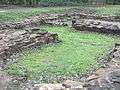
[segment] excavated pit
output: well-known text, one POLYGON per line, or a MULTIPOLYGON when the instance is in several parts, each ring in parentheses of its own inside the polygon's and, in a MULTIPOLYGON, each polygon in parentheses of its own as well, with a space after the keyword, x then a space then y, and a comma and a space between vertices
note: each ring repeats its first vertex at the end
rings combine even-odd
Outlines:
MULTIPOLYGON (((15 53, 20 53, 25 49, 42 45, 43 44, 59 42, 57 33, 40 32, 42 31, 36 29, 28 30, 22 30, 21 29, 30 27, 33 26, 37 26, 42 24, 57 25, 67 25, 64 18, 66 17, 70 18, 71 21, 72 19, 72 25, 76 30, 85 31, 92 31, 96 32, 109 34, 111 33, 115 34, 119 34, 120 32, 120 24, 118 21, 120 21, 120 17, 119 19, 118 16, 96 16, 83 14, 77 13, 79 14, 73 13, 69 14, 52 14, 37 16, 26 19, 24 21, 15 23, 0 23, 0 67, 3 68, 9 62, 9 58, 15 53), (116 21, 118 22, 107 22, 109 21, 116 21), (93 19, 97 19, 98 20, 93 20, 93 19), (15 30, 18 29, 19 29, 21 30, 15 30), (103 20, 105 21, 100 21, 103 20), (12 30, 7 30, 10 29, 12 30)), ((38 90, 48 90, 45 88, 51 88, 51 90, 61 90, 65 90, 68 88, 69 88, 73 90, 79 89, 77 90, 120 90, 120 69, 120 44, 118 43, 117 43, 114 48, 109 57, 109 63, 105 64, 106 65, 102 68, 98 70, 93 74, 86 78, 84 76, 81 80, 81 82, 71 81, 66 81, 61 84, 52 85, 52 84, 45 85, 41 86, 37 85, 38 90), (83 79, 84 77, 84 81, 83 79)))

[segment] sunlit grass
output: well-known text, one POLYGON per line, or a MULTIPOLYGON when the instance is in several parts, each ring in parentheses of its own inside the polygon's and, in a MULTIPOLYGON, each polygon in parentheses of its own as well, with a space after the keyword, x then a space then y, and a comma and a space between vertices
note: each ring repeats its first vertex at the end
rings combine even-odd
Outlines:
POLYGON ((85 72, 94 66, 99 67, 97 60, 99 57, 103 57, 106 53, 108 53, 110 49, 115 45, 113 44, 117 41, 117 37, 108 35, 104 35, 95 33, 81 32, 77 32, 73 29, 75 31, 72 31, 72 29, 68 27, 58 27, 45 26, 41 27, 49 31, 50 32, 54 32, 58 33, 60 40, 62 40, 62 42, 58 44, 48 45, 45 46, 36 50, 32 50, 29 52, 24 56, 16 63, 8 67, 7 71, 10 75, 21 76, 25 74, 27 75, 29 79, 35 79, 39 77, 42 78, 42 81, 47 82, 56 81, 57 78, 61 76, 73 76, 81 74, 83 72, 85 72))

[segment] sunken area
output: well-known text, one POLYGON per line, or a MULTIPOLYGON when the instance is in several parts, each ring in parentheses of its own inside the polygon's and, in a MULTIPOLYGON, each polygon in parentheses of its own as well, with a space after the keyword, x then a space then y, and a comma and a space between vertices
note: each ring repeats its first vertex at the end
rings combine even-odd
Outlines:
POLYGON ((109 72, 108 68, 110 69, 117 64, 119 60, 119 45, 118 41, 119 33, 119 22, 112 22, 115 21, 120 21, 117 19, 112 17, 106 17, 104 21, 100 21, 100 19, 105 17, 99 16, 100 18, 94 18, 98 16, 89 15, 84 17, 84 13, 82 19, 81 14, 77 13, 72 13, 68 14, 64 13, 65 14, 54 14, 40 15, 26 19, 20 22, 10 23, 1 23, 1 31, 0 33, 2 37, 0 38, 1 46, 1 64, 1 68, 10 76, 12 76, 12 79, 10 85, 14 86, 17 82, 18 88, 21 84, 22 87, 29 88, 26 84, 32 85, 29 87, 33 88, 38 88, 38 90, 41 90, 47 87, 50 88, 56 87, 56 84, 47 85, 42 83, 57 83, 59 90, 61 88, 64 90, 67 88, 77 88, 85 90, 87 88, 94 88, 97 84, 97 88, 107 88, 101 85, 103 78, 106 82, 110 81, 111 82, 106 84, 115 83, 120 83, 113 77, 117 77, 119 73, 109 72), (104 77, 96 71, 101 67, 105 67, 101 71, 102 73, 105 72, 104 77), (19 56, 12 63, 12 56, 17 55, 19 56), (113 60, 115 64, 109 63, 113 60), (20 53, 23 55, 19 58, 20 53), (111 23, 109 22, 109 18, 111 19, 111 23), (110 79, 106 79, 106 77, 110 79), (101 27, 98 26, 101 25, 101 27), (37 47, 37 49, 34 48, 37 47))

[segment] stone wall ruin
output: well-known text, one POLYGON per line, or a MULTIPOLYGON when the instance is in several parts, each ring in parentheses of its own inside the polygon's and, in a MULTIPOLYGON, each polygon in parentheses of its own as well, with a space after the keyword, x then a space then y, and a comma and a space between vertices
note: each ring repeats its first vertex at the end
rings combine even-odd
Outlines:
POLYGON ((86 19, 78 19, 80 20, 75 20, 73 24, 73 26, 76 30, 83 31, 98 32, 99 33, 114 34, 120 34, 120 23, 118 22, 114 22, 102 21, 98 20, 86 19))
POLYGON ((116 16, 110 16, 100 15, 88 14, 84 13, 80 13, 74 12, 76 13, 71 13, 67 15, 70 16, 77 18, 75 19, 91 19, 105 21, 109 21, 116 22, 120 22, 120 16, 114 15, 116 16))
POLYGON ((14 54, 18 53, 22 53, 22 51, 28 48, 30 48, 34 47, 34 48, 43 44, 53 43, 58 42, 58 35, 55 33, 53 33, 43 32, 38 29, 33 29, 31 30, 1 30, 0 33, 0 67, 4 68, 3 67, 9 62, 10 55, 11 56, 14 54), (39 30, 37 31, 34 30, 39 30))
POLYGON ((49 14, 45 15, 40 15, 28 18, 20 22, 13 22, 15 23, 11 22, 1 22, 0 25, 0 30, 7 29, 20 29, 32 27, 38 26, 43 24, 54 25, 67 25, 63 22, 65 22, 64 17, 67 15, 65 14, 49 14))
MULTIPOLYGON (((9 58, 15 53, 21 53, 24 49, 34 47, 42 45, 40 44, 45 44, 49 43, 54 42, 54 43, 59 41, 58 39, 58 35, 55 33, 42 32, 38 29, 26 30, 21 30, 21 29, 39 25, 43 24, 56 25, 66 25, 65 22, 65 17, 69 17, 71 21, 73 17, 76 20, 73 20, 73 25, 72 25, 76 30, 85 31, 92 31, 102 33, 106 33, 106 34, 110 33, 115 34, 119 34, 120 32, 120 24, 118 21, 120 21, 120 18, 116 18, 116 16, 97 16, 85 14, 75 13, 71 13, 69 14, 55 14, 41 15, 33 17, 28 18, 23 21, 14 23, 0 23, 0 67, 3 68, 9 62, 9 58), (118 22, 107 22, 109 21, 116 21, 118 22), (100 21, 103 20, 105 21, 100 21)), ((101 68, 88 77, 84 77, 83 76, 84 80, 82 79, 78 81, 66 81, 60 84, 51 84, 39 85, 35 85, 34 88, 38 88, 38 90, 50 90, 48 89, 55 90, 68 90, 66 89, 73 90, 120 90, 120 44, 118 43, 116 43, 115 47, 113 50, 113 51, 110 56, 111 57, 110 62, 104 65, 105 66, 101 68)))
POLYGON ((74 18, 79 19, 89 19, 100 20, 109 21, 120 22, 120 17, 118 16, 108 16, 96 15, 88 14, 80 13, 72 12, 72 13, 56 14, 51 14, 39 15, 31 17, 28 18, 22 21, 18 22, 13 22, 15 23, 11 22, 0 22, 0 30, 7 29, 21 29, 30 27, 34 26, 38 26, 44 24, 52 25, 67 26, 66 19, 71 20, 74 18))

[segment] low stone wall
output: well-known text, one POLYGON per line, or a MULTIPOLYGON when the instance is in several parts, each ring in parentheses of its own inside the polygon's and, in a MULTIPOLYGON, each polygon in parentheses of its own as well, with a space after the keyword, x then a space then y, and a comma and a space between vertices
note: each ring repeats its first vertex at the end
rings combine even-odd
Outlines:
POLYGON ((52 43, 54 42, 58 42, 58 35, 55 33, 50 33, 46 32, 38 31, 40 29, 33 29, 31 30, 4 30, 0 31, 0 67, 4 67, 9 61, 9 59, 13 54, 20 53, 25 49, 39 46, 42 44, 52 43))
POLYGON ((8 22, 0 23, 0 30, 7 29, 21 29, 30 27, 34 26, 43 25, 41 24, 55 25, 66 26, 67 24, 66 25, 66 20, 64 19, 67 19, 72 20, 73 18, 80 19, 94 19, 98 20, 111 21, 118 21, 118 22, 120 21, 120 17, 118 16, 106 16, 94 15, 90 14, 78 13, 65 13, 63 14, 49 14, 41 15, 30 17, 20 22, 13 22, 15 23, 11 22, 8 22))
POLYGON ((117 15, 111 16, 107 16, 99 15, 87 14, 83 13, 79 13, 75 12, 77 13, 72 13, 68 14, 69 17, 73 17, 77 19, 89 19, 100 20, 107 21, 120 22, 120 16, 115 16, 117 15))
POLYGON ((84 19, 80 19, 78 20, 73 20, 72 23, 74 25, 72 25, 76 30, 83 31, 89 31, 101 33, 114 34, 120 34, 120 23, 118 22, 112 22, 104 21, 96 20, 84 19))
POLYGON ((66 25, 64 22, 64 17, 67 15, 65 14, 49 14, 45 15, 41 15, 28 18, 20 22, 14 22, 16 23, 11 22, 7 23, 0 23, 0 30, 7 29, 21 29, 30 27, 35 26, 42 25, 42 24, 57 25, 66 25))

